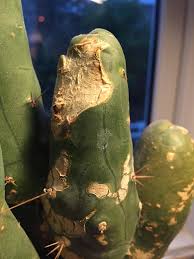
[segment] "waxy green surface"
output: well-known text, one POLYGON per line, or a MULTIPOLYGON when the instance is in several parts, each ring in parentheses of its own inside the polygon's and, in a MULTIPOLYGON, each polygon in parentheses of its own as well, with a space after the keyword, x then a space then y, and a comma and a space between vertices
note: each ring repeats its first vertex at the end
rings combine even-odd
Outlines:
POLYGON ((173 239, 181 229, 184 224, 188 214, 193 197, 194 183, 194 142, 188 131, 184 128, 173 124, 165 120, 161 120, 151 124, 145 130, 135 149, 135 153, 134 158, 136 171, 140 170, 138 175, 149 175, 154 177, 143 181, 142 182, 144 186, 138 186, 138 191, 143 207, 139 225, 136 232, 134 245, 131 250, 132 252, 132 258, 136 258, 157 259, 162 257, 173 239))
POLYGON ((45 157, 41 154, 44 151, 39 138, 40 133, 39 120, 42 120, 40 113, 41 108, 41 98, 37 99, 36 107, 32 107, 34 103, 30 103, 31 99, 35 99, 41 95, 39 84, 35 74, 31 60, 29 48, 23 18, 21 4, 21 0, 14 0, 10 1, 2 0, 0 2, 0 89, 0 142, 4 156, 5 175, 14 178, 16 185, 10 184, 6 185, 6 198, 8 202, 12 203, 26 199, 42 192, 45 168, 45 157))

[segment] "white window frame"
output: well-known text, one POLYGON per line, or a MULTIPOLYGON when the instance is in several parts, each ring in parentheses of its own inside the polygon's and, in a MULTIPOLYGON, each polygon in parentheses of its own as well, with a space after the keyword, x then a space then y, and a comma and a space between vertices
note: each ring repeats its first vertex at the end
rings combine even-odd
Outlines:
MULTIPOLYGON (((194 0, 161 0, 158 40, 158 45, 156 59, 156 70, 155 75, 153 100, 151 120, 167 119, 188 129, 194 138, 194 0)), ((174 255, 179 256, 180 248, 182 252, 184 247, 188 253, 191 252, 193 257, 194 253, 194 222, 194 205, 185 226, 179 235, 174 241, 170 248, 169 257, 167 258, 175 258, 174 255), (175 254, 171 256, 170 254, 175 254)))

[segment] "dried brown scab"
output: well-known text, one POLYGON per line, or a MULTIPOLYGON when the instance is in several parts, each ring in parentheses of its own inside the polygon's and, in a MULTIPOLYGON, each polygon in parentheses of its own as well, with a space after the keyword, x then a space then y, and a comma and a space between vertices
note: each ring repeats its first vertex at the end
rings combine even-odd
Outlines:
POLYGON ((104 232, 105 230, 106 232, 107 226, 107 222, 105 221, 103 221, 98 224, 98 229, 102 235, 104 232))
POLYGON ((106 238, 104 234, 99 234, 101 235, 95 235, 96 240, 103 246, 104 246, 108 245, 108 241, 104 238, 106 238))
POLYGON ((68 188, 69 186, 68 180, 67 178, 69 173, 70 167, 70 159, 68 155, 64 150, 54 164, 56 165, 50 170, 47 183, 47 188, 51 188, 50 187, 56 191, 63 191, 63 190, 68 188))
MULTIPOLYGON (((55 137, 61 135, 59 128, 63 131, 67 129, 63 126, 67 124, 69 125, 76 121, 77 118, 81 113, 89 108, 96 106, 105 102, 111 97, 113 90, 112 84, 103 68, 101 61, 101 51, 109 45, 93 36, 81 41, 79 44, 75 44, 69 52, 73 52, 73 58, 61 56, 58 66, 58 80, 56 85, 52 107, 53 107, 52 126, 52 131, 55 137)), ((63 137, 66 134, 62 134, 63 137)))

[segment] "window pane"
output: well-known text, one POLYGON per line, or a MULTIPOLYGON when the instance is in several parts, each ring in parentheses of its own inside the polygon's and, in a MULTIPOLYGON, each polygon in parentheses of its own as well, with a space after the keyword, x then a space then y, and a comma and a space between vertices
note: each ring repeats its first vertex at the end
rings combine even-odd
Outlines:
POLYGON ((56 75, 56 66, 59 55, 65 53, 72 37, 78 34, 86 33, 97 27, 105 28, 113 33, 119 40, 123 48, 126 57, 129 89, 130 97, 131 123, 132 134, 134 139, 138 138, 142 131, 149 121, 150 104, 152 87, 151 89, 153 69, 153 60, 155 45, 155 23, 157 0, 65 0, 67 1, 57 0, 53 1, 49 0, 23 0, 23 6, 24 14, 29 40, 31 53, 35 69, 43 91, 44 91, 43 99, 47 109, 50 107, 56 75))

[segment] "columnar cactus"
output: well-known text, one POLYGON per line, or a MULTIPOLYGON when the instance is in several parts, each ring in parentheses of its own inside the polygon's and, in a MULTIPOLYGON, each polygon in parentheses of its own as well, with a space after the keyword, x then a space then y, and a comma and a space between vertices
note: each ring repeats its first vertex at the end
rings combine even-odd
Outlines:
POLYGON ((97 29, 86 35, 81 35, 72 39, 66 56, 61 55, 58 65, 58 72, 52 107, 52 119, 51 123, 52 133, 51 166, 46 189, 51 190, 50 200, 46 197, 43 202, 47 219, 52 230, 54 239, 58 241, 59 249, 67 247, 66 251, 72 251, 83 258, 107 258, 122 259, 127 252, 134 233, 139 215, 139 201, 135 183, 132 179, 133 171, 133 157, 131 139, 129 129, 129 117, 128 90, 125 61, 121 46, 111 33, 102 29, 97 29), (62 220, 67 224, 61 224, 62 220))
POLYGON ((38 137, 40 132, 39 121, 44 120, 40 112, 42 108, 40 88, 32 65, 26 33, 22 13, 20 0, 13 0, 11 1, 1 0, 0 4, 0 67, 0 141, 3 153, 6 179, 9 180, 6 186, 6 198, 9 203, 14 203, 25 199, 32 196, 36 193, 40 193, 43 187, 45 167, 45 157, 43 156, 41 143, 38 137))
POLYGON ((142 213, 139 224, 137 228, 134 243, 131 249, 133 259, 146 258, 144 259, 162 258, 170 243, 183 226, 189 211, 193 196, 194 184, 194 141, 186 129, 182 127, 174 125, 168 121, 163 120, 152 123, 144 132, 136 148, 134 157, 135 161, 135 167, 136 171, 140 170, 139 175, 151 175, 154 177, 146 180, 143 187, 139 185, 138 192, 143 205, 142 213))

